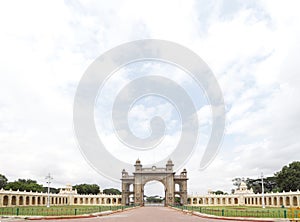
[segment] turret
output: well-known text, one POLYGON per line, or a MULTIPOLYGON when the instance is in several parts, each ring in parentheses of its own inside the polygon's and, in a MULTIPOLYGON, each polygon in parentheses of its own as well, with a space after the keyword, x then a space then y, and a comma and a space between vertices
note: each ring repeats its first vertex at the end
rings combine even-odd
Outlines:
POLYGON ((171 159, 169 159, 166 165, 166 170, 169 171, 173 171, 173 167, 174 165, 171 159))
POLYGON ((122 171, 122 178, 128 177, 128 173, 124 168, 122 171))
POLYGON ((142 167, 141 162, 139 159, 137 159, 135 165, 134 164, 135 168, 136 173, 138 171, 142 171, 142 167))
POLYGON ((183 170, 180 174, 181 177, 187 177, 187 171, 188 170, 184 169, 183 170))

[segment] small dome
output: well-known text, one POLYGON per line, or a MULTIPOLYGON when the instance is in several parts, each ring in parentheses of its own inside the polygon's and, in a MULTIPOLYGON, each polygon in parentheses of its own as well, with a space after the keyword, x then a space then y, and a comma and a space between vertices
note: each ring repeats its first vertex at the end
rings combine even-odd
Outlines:
POLYGON ((140 164, 141 162, 138 158, 136 161, 136 164, 140 164))

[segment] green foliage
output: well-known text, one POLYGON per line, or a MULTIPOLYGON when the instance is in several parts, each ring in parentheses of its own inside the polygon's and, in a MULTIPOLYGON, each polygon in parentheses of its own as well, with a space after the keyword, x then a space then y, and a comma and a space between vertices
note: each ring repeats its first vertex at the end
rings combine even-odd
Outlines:
POLYGON ((232 181, 234 186, 239 187, 241 183, 244 179, 245 178, 234 178, 232 181))
POLYGON ((11 189, 17 191, 15 190, 25 191, 42 192, 43 190, 43 186, 39 184, 37 184, 37 181, 29 179, 19 179, 16 181, 12 182, 8 182, 5 187, 6 191, 7 190, 11 189))
POLYGON ((163 200, 164 199, 158 196, 149 196, 151 197, 147 197, 146 200, 147 202, 152 203, 162 203, 163 200))
POLYGON ((291 163, 287 166, 284 166, 280 172, 275 173, 276 181, 278 185, 279 190, 282 191, 293 191, 300 190, 300 162, 298 161, 296 161, 291 163))
POLYGON ((117 189, 113 188, 107 188, 109 189, 104 189, 103 192, 104 194, 108 194, 119 195, 121 194, 121 191, 117 189))
POLYGON ((77 189, 77 193, 80 194, 96 194, 100 193, 100 187, 96 184, 81 184, 73 186, 73 189, 77 189))
POLYGON ((175 197, 175 205, 177 205, 181 204, 181 202, 180 197, 175 197))
MULTIPOLYGON (((54 188, 50 187, 50 193, 56 194, 59 193, 60 189, 58 188, 54 188)), ((48 187, 43 187, 43 192, 47 193, 48 191, 48 187)))
MULTIPOLYGON (((190 211, 194 211, 206 214, 209 214, 217 216, 234 217, 246 217, 267 218, 292 218, 296 215, 300 215, 300 210, 295 210, 294 212, 290 210, 287 210, 284 208, 269 207, 265 209, 260 208, 262 207, 236 206, 221 206, 223 207, 215 206, 209 206, 205 207, 201 206, 186 206, 183 208, 190 211)), ((182 207, 179 208, 183 209, 182 207)))
MULTIPOLYGON (((45 206, 29 206, 7 207, 0 207, 0 219, 2 215, 3 216, 22 216, 27 216, 25 217, 32 216, 63 216, 63 215, 67 216, 84 215, 98 212, 109 211, 113 211, 117 210, 132 207, 130 206, 121 206, 119 205, 109 206, 81 205, 83 206, 77 205, 71 205, 57 206, 51 205, 51 207, 49 208, 45 206)), ((79 219, 78 219, 78 221, 83 221, 79 219)))
POLYGON ((216 190, 218 191, 213 191, 213 194, 219 195, 228 194, 220 190, 216 190))
MULTIPOLYGON (((268 177, 264 178, 264 191, 268 193, 269 192, 276 192, 278 190, 278 186, 276 181, 276 177, 274 176, 270 176, 272 177, 268 177)), ((262 191, 262 186, 261 182, 262 182, 260 178, 258 179, 253 179, 247 178, 246 183, 248 188, 252 188, 255 194, 256 193, 261 193, 262 191)))
POLYGON ((4 175, 0 174, 0 189, 4 188, 6 185, 8 180, 7 179, 4 175))
MULTIPOLYGON (((300 163, 299 161, 295 161, 286 166, 283 167, 282 170, 274 174, 274 176, 264 178, 264 191, 268 193, 268 192, 272 192, 293 191, 300 190, 300 163)), ((253 179, 247 178, 245 181, 249 190, 251 188, 253 189, 254 193, 261 193, 262 189, 261 178, 253 179)), ((243 178, 234 178, 232 181, 234 186, 239 186, 243 178)))

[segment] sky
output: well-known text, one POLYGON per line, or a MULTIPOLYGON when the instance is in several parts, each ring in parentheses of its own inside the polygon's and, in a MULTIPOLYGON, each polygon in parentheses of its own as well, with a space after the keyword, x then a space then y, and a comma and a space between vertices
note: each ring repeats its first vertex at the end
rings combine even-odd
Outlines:
MULTIPOLYGON (((105 143, 109 152, 117 158, 132 164, 138 158, 144 163, 150 164, 167 156, 174 148, 179 137, 179 115, 168 101, 152 97, 144 98, 133 105, 128 115, 129 126, 134 134, 142 138, 149 136, 149 119, 160 114, 165 121, 167 133, 161 147, 143 153, 120 147, 111 125, 108 111, 112 105, 117 93, 128 83, 139 76, 155 74, 171 78, 185 88, 196 105, 200 124, 199 141, 191 156, 179 170, 186 168, 188 172, 188 194, 206 194, 208 189, 230 192, 233 187, 231 180, 236 177, 257 178, 263 173, 267 176, 271 176, 289 163, 299 160, 300 110, 300 26, 299 1, 220 1, 189 0, 183 1, 140 1, 136 0, 122 1, 0 1, 0 174, 4 174, 11 182, 19 178, 32 178, 45 185, 45 176, 50 172, 53 177, 52 186, 62 187, 68 184, 93 183, 99 184, 102 189, 110 187, 120 188, 120 182, 113 181, 97 172, 88 162, 80 150, 73 128, 73 106, 76 89, 84 73, 92 62, 108 50, 127 42, 143 39, 160 39, 175 42, 193 51, 206 62, 216 77, 223 94, 226 113, 226 125, 221 147, 216 157, 206 169, 199 171, 199 164, 207 143, 211 129, 211 110, 203 91, 195 86, 186 73, 179 69, 166 64, 145 62, 129 65, 117 71, 109 80, 98 97, 95 107, 95 119, 97 131, 105 143)), ((162 184, 147 184, 146 194, 163 194, 162 184)))

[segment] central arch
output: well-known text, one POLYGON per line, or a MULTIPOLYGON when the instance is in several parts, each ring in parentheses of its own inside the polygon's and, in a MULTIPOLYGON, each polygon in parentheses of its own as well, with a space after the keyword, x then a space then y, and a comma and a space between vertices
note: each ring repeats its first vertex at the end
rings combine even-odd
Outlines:
POLYGON ((144 205, 147 206, 164 206, 165 204, 166 187, 165 186, 162 182, 155 180, 151 180, 147 182, 145 182, 143 189, 144 205))
POLYGON ((187 173, 185 169, 179 175, 175 175, 175 172, 173 172, 173 164, 171 160, 168 161, 165 168, 157 168, 155 165, 150 168, 143 168, 140 160, 137 160, 135 165, 135 171, 132 176, 129 176, 127 172, 123 168, 122 175, 122 204, 127 205, 131 203, 130 196, 133 196, 133 203, 142 206, 144 205, 144 187, 147 182, 152 181, 159 181, 164 185, 165 189, 165 205, 175 205, 175 195, 180 196, 180 204, 187 204, 187 173), (175 191, 175 184, 178 184, 179 188, 179 191, 175 191), (133 191, 131 191, 129 187, 133 185, 133 191))

